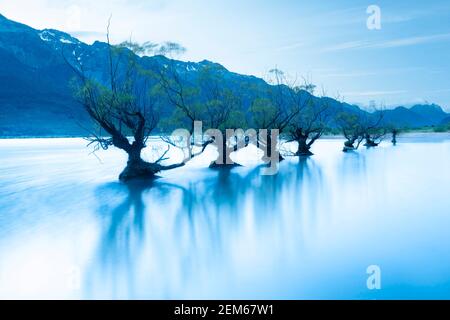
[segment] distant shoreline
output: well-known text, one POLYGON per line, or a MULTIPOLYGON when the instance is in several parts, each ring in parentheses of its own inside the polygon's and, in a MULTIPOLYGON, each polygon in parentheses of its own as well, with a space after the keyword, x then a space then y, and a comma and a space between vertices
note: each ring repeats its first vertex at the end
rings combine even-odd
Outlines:
MULTIPOLYGON (((421 131, 408 131, 410 132, 399 133, 398 138, 425 138, 433 137, 446 138, 450 139, 450 132, 443 132, 421 131)), ((63 135, 55 135, 53 136, 0 136, 0 140, 26 139, 83 139, 87 136, 63 135)), ((330 134, 322 135, 322 139, 342 139, 345 137, 340 134, 334 135, 330 134)), ((390 139, 391 134, 388 133, 384 140, 390 139)), ((154 135, 153 138, 158 138, 160 135, 154 135)))

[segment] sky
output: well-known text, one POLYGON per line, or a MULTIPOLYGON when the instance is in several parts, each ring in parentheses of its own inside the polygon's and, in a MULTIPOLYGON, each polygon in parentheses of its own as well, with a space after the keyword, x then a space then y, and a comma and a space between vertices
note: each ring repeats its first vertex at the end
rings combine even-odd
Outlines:
POLYGON ((401 0, 392 1, 334 0, 315 1, 297 0, 72 0, 0 0, 0 13, 10 19, 24 23, 38 29, 52 28, 67 32, 83 41, 90 43, 96 40, 104 41, 107 22, 111 15, 111 36, 114 43, 130 39, 140 42, 149 41, 155 42, 172 41, 181 43, 187 50, 180 60, 200 61, 205 59, 220 63, 231 71, 263 77, 274 67, 282 70, 292 78, 305 78, 322 88, 327 95, 340 98, 347 102, 367 106, 372 102, 389 107, 400 105, 407 106, 418 103, 437 103, 450 112, 450 0, 413 1, 401 0))

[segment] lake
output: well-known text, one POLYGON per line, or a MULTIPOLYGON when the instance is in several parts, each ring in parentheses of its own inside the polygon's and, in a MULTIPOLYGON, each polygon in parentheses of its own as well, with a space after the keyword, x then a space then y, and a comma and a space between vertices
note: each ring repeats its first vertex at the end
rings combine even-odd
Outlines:
POLYGON ((213 170, 206 167, 215 151, 211 150, 184 167, 165 172, 153 183, 122 184, 116 180, 127 159, 119 150, 100 151, 93 155, 83 139, 0 139, 0 298, 119 299, 371 299, 450 298, 450 139, 443 135, 400 138, 397 147, 386 142, 374 149, 363 148, 353 153, 343 153, 341 139, 323 139, 313 146, 314 156, 308 159, 289 158, 280 164, 278 175, 261 176, 261 168, 246 155, 256 150, 244 150, 236 156, 245 165, 229 170, 213 170), (379 268, 379 289, 368 289, 368 266, 379 268))

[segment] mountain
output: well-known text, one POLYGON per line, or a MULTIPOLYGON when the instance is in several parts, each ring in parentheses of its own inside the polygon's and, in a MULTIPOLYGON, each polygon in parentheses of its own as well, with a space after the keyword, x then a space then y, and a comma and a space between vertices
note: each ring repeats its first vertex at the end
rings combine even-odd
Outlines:
POLYGON ((27 135, 56 135, 65 134, 69 135, 76 134, 80 131, 77 121, 86 121, 86 117, 79 106, 74 100, 67 81, 72 75, 72 71, 67 66, 58 52, 58 41, 45 41, 45 37, 50 35, 47 30, 39 31, 35 30, 25 25, 13 22, 1 16, 0 25, 0 135, 16 136, 27 135))
POLYGON ((437 105, 433 104, 429 105, 418 104, 413 106, 409 108, 402 107, 398 107, 392 110, 386 110, 384 116, 384 123, 395 124, 400 127, 409 127, 411 128, 427 126, 434 126, 438 125, 447 117, 449 117, 449 114, 445 113, 441 107, 437 105))
POLYGON ((440 125, 443 126, 450 126, 450 116, 445 117, 441 122, 440 125))
POLYGON ((430 105, 416 105, 410 108, 411 111, 415 113, 419 116, 423 118, 428 124, 429 125, 437 125, 441 123, 443 119, 444 119, 450 115, 446 114, 441 107, 437 105, 433 104, 430 105))
MULTIPOLYGON (((86 134, 85 128, 92 125, 81 105, 74 98, 70 84, 74 74, 73 70, 67 65, 66 60, 82 63, 89 76, 103 83, 108 83, 108 68, 106 56, 109 48, 107 44, 98 41, 90 45, 84 43, 66 33, 51 29, 37 30, 23 24, 12 21, 0 15, 0 136, 78 136, 86 134)), ((248 108, 252 97, 259 96, 270 85, 260 78, 231 72, 219 64, 205 60, 198 62, 187 62, 169 59, 163 56, 138 57, 139 64, 146 69, 162 68, 169 63, 175 63, 178 72, 189 78, 195 78, 203 68, 214 66, 215 72, 220 72, 223 79, 231 86, 244 86, 250 89, 246 93, 247 101, 244 101, 244 109, 248 108)), ((386 111, 385 121, 400 126, 415 127, 438 124, 449 116, 437 105, 418 105, 409 109, 401 107, 386 111)), ((357 106, 339 102, 331 98, 327 98, 332 113, 344 110, 348 112, 362 112, 357 106)))

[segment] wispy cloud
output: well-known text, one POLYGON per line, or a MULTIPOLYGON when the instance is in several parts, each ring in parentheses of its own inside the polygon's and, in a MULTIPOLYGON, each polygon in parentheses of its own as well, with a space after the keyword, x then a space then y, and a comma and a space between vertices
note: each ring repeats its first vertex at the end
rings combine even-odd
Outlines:
POLYGON ((286 45, 276 48, 276 51, 282 51, 294 49, 301 47, 302 47, 306 44, 303 42, 296 42, 298 43, 294 43, 286 45))
POLYGON ((429 93, 445 93, 450 92, 450 88, 446 88, 444 89, 429 90, 425 92, 429 93))
POLYGON ((323 52, 332 52, 345 50, 354 49, 363 48, 368 45, 368 42, 366 41, 352 41, 348 42, 345 42, 338 44, 333 45, 328 47, 321 50, 323 52))
POLYGON ((441 34, 424 36, 411 37, 407 38, 399 39, 372 44, 367 46, 369 48, 388 48, 408 46, 423 44, 442 41, 450 39, 450 33, 441 34))
POLYGON ((430 3, 423 3, 423 5, 417 8, 412 9, 410 3, 408 6, 403 8, 405 10, 397 10, 397 12, 389 12, 383 15, 383 23, 400 23, 432 17, 436 18, 436 16, 448 15, 450 8, 449 3, 434 4, 430 3))
POLYGON ((450 39, 450 33, 445 33, 439 34, 432 35, 403 38, 384 41, 378 42, 371 42, 366 40, 345 42, 328 47, 322 50, 322 52, 333 52, 346 50, 363 49, 373 49, 392 48, 410 46, 432 43, 448 40, 450 39))
POLYGON ((341 70, 336 69, 332 70, 320 70, 317 72, 320 77, 325 78, 347 78, 368 77, 382 75, 396 75, 408 73, 415 73, 419 72, 424 73, 436 73, 437 71, 426 68, 420 67, 402 67, 400 68, 382 68, 371 70, 361 70, 347 71, 340 69, 341 70))
POLYGON ((349 41, 336 44, 323 49, 322 52, 331 52, 348 50, 364 48, 365 47, 369 44, 369 42, 365 40, 360 40, 362 41, 349 41))
POLYGON ((68 33, 75 37, 102 37, 106 36, 106 32, 92 31, 68 31, 68 33))
POLYGON ((393 95, 404 94, 409 92, 406 90, 386 90, 384 91, 372 91, 352 92, 345 92, 341 93, 345 96, 354 97, 367 97, 378 96, 393 95))

